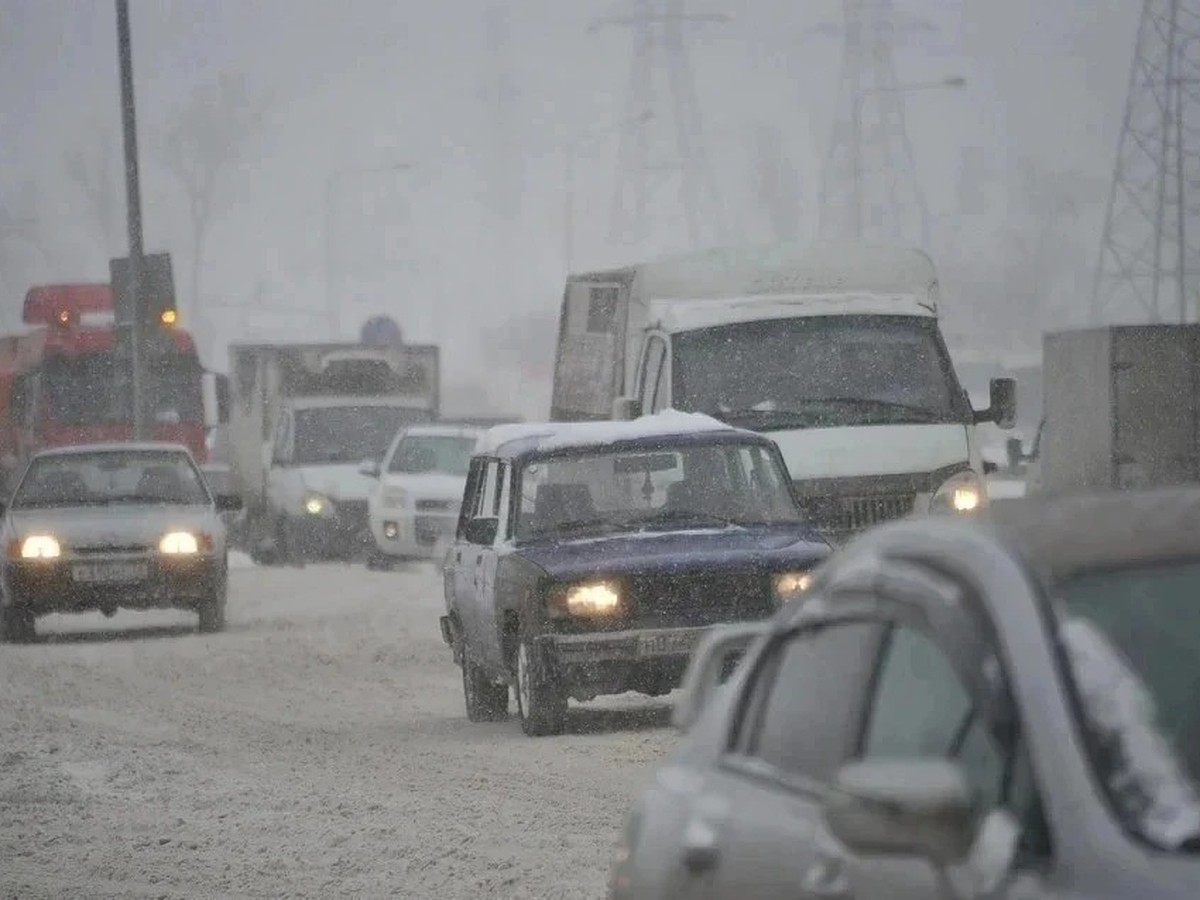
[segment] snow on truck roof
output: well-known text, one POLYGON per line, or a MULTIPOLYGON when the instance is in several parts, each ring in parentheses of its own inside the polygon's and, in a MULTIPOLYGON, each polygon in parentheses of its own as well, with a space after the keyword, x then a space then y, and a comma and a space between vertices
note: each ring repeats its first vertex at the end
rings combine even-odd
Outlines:
POLYGON ((627 441, 679 437, 709 433, 723 433, 742 436, 762 442, 762 435, 736 428, 704 414, 665 410, 659 413, 625 421, 555 422, 510 424, 492 427, 482 436, 475 450, 476 455, 511 456, 575 448, 584 448, 627 441))
POLYGON ((928 255, 919 249, 902 245, 849 241, 815 241, 727 247, 662 258, 639 265, 571 276, 581 280, 602 280, 607 277, 632 276, 639 282, 641 295, 650 299, 694 300, 763 295, 862 294, 916 297, 934 313, 939 299, 938 275, 928 255))

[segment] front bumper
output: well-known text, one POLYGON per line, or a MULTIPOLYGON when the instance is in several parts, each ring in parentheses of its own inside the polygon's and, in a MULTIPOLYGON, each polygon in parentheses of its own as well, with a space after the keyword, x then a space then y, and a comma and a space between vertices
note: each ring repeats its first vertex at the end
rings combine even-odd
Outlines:
POLYGON ((449 513, 386 509, 373 516, 372 532, 376 545, 380 551, 386 554, 399 557, 437 558, 445 544, 453 540, 457 529, 458 517, 457 511, 449 513))
POLYGON ((372 542, 368 524, 366 504, 348 501, 337 504, 331 513, 314 515, 309 513, 289 519, 287 538, 290 544, 289 551, 302 559, 329 560, 350 558, 369 548, 372 542))
POLYGON ((577 696, 588 696, 636 691, 659 695, 678 687, 693 649, 709 630, 710 626, 630 630, 626 631, 543 635, 537 639, 540 649, 568 690, 577 696))
POLYGON ((77 612, 114 608, 137 609, 196 608, 223 588, 224 566, 213 556, 167 559, 161 557, 117 556, 97 558, 26 561, 9 561, 4 574, 5 604, 29 610, 37 615, 59 612, 77 612))

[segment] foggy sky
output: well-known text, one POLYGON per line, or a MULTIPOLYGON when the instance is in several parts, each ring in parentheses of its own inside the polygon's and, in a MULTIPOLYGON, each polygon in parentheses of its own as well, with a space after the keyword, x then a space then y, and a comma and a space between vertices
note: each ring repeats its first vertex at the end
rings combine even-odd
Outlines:
MULTIPOLYGON (((373 0, 131 0, 147 249, 171 249, 179 272, 189 250, 188 231, 178 188, 162 166, 161 134, 190 94, 226 71, 244 74, 252 95, 272 98, 267 122, 226 176, 204 266, 203 300, 247 308, 213 310, 215 368, 225 369, 224 343, 231 339, 325 338, 325 290, 326 188, 332 173, 340 172, 333 217, 344 337, 371 313, 386 312, 398 319, 411 339, 441 341, 453 381, 475 374, 483 328, 519 315, 556 312, 563 280, 564 142, 592 129, 604 136, 625 114, 631 36, 626 29, 586 30, 595 17, 624 10, 620 2, 517 0, 507 4, 510 38, 506 51, 517 93, 508 127, 520 164, 521 208, 517 221, 501 229, 485 208, 499 130, 487 94, 497 66, 484 41, 487 0, 426 3, 373 0), (256 300, 299 310, 290 316, 248 311, 256 300), (414 165, 409 172, 366 172, 399 161, 414 165)), ((1116 0, 896 0, 903 13, 936 24, 937 34, 908 36, 895 56, 899 81, 907 82, 963 75, 965 90, 911 95, 906 102, 910 137, 934 218, 933 249, 940 265, 952 237, 958 253, 1001 253, 997 236, 1019 160, 1108 182, 1112 167, 1140 4, 1116 0), (953 214, 963 147, 980 147, 993 180, 986 213, 961 222, 953 214)), ((34 281, 107 278, 107 253, 80 209, 79 191, 64 174, 66 148, 119 145, 114 4, 100 0, 0 0, 0 126, 4 165, 0 169, 0 211, 34 206, 49 263, 5 237, 0 308, 6 329, 16 323, 23 289, 34 281)), ((819 24, 840 24, 841 4, 835 0, 692 0, 693 11, 730 11, 735 21, 698 30, 691 44, 709 151, 734 232, 753 240, 770 236, 752 189, 753 130, 764 121, 778 125, 800 170, 803 234, 815 232, 820 169, 834 115, 840 48, 837 38, 810 32, 819 24)), ((616 139, 602 137, 578 152, 575 269, 636 260, 671 247, 680 235, 657 235, 655 247, 616 249, 604 241, 616 159, 616 139)), ((1094 257, 1100 223, 1093 214, 1079 240, 1094 257)))

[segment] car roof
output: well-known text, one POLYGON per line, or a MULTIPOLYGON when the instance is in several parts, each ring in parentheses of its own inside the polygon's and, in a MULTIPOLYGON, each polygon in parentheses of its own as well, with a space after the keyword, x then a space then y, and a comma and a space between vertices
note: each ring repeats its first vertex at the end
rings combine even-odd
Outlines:
POLYGON ((994 503, 978 515, 980 522, 1020 556, 1047 581, 1054 582, 1092 571, 1148 564, 1200 560, 1200 488, 1182 486, 1159 489, 1082 494, 1051 497, 1033 496, 994 503))
POLYGON ((42 449, 33 454, 34 459, 46 457, 75 455, 82 454, 143 452, 176 452, 190 455, 188 448, 179 443, 143 441, 145 442, 112 442, 65 446, 42 449))
POLYGON ((583 449, 599 448, 634 443, 649 446, 664 440, 710 439, 714 436, 737 437, 761 444, 770 444, 770 440, 757 433, 733 427, 707 415, 668 410, 627 421, 557 422, 511 424, 492 427, 482 435, 475 455, 513 458, 583 449))

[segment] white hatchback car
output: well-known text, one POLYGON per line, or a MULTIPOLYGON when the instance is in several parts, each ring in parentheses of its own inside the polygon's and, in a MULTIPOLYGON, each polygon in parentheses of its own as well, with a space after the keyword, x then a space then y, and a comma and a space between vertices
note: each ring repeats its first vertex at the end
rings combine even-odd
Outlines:
POLYGON ((378 478, 368 497, 369 523, 377 551, 368 562, 372 568, 387 568, 394 562, 417 559, 434 559, 454 537, 470 461, 477 441, 483 430, 477 427, 451 424, 420 424, 403 429, 393 441, 381 463, 364 463, 363 473, 378 478))

